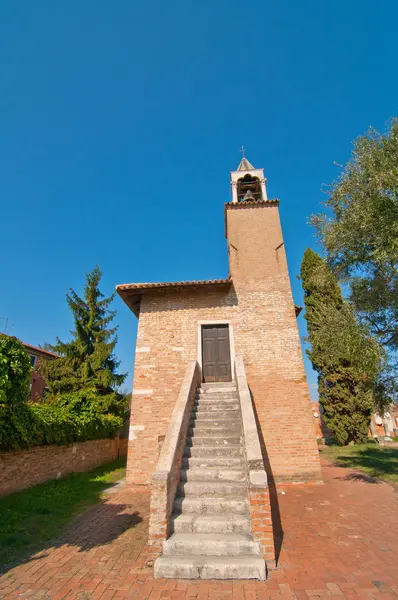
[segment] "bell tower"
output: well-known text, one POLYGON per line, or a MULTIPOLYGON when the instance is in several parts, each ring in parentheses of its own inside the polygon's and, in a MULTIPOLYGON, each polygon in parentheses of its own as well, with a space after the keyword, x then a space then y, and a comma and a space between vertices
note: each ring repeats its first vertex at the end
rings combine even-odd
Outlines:
POLYGON ((247 378, 264 444, 264 459, 269 476, 278 481, 322 481, 320 465, 313 420, 296 318, 299 311, 294 305, 283 236, 280 220, 278 199, 268 199, 263 169, 256 169, 244 155, 236 171, 231 172, 232 201, 225 203, 226 238, 228 243, 229 271, 236 298, 235 347, 237 354, 242 356, 246 368, 247 378))
MULTIPOLYGON (((245 156, 243 156, 236 171, 231 171, 230 177, 232 193, 232 202, 235 203, 243 201, 263 201, 267 200, 266 179, 264 176, 264 169, 256 169, 248 160, 245 156)), ((244 149, 242 146, 242 153, 244 153, 244 149)))
MULTIPOLYGON (((228 245, 230 274, 238 287, 244 282, 256 290, 262 289, 270 291, 270 287, 277 288, 284 287, 287 294, 291 296, 289 279, 278 207, 280 201, 276 199, 268 199, 266 185, 267 181, 265 177, 263 168, 255 168, 244 155, 236 171, 231 171, 230 178, 232 193, 232 202, 227 203, 226 218, 226 226, 228 245)), ((291 307, 293 303, 291 298, 291 307)))

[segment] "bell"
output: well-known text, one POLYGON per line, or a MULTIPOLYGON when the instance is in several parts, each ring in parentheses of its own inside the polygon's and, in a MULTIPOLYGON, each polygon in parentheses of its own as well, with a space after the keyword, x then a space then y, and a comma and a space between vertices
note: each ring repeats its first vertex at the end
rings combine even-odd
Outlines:
POLYGON ((245 194, 243 198, 243 201, 254 201, 255 199, 255 198, 251 190, 249 189, 245 194))

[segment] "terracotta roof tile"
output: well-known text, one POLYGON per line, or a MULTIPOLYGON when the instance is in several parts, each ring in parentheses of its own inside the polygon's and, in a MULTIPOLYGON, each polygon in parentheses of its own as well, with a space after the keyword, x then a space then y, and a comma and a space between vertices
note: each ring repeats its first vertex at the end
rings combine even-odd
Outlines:
POLYGON ((116 286, 116 290, 127 305, 137 317, 139 317, 141 297, 146 291, 185 288, 189 287, 193 288, 198 287, 206 287, 210 288, 214 286, 219 286, 224 287, 230 285, 233 280, 229 277, 225 279, 189 281, 169 282, 143 283, 120 284, 116 286))
POLYGON ((200 286, 208 286, 222 284, 227 284, 232 283, 232 279, 229 277, 225 279, 207 280, 188 281, 170 282, 140 283, 120 284, 116 286, 116 291, 133 290, 140 290, 173 287, 200 286))
MULTIPOLYGON (((198 286, 207 287, 220 285, 224 286, 232 284, 232 277, 225 278, 227 279, 205 280, 191 281, 169 282, 143 283, 120 284, 116 286, 116 290, 127 305, 138 318, 139 315, 141 294, 148 290, 162 289, 169 288, 196 287, 198 286)), ((301 313, 302 307, 295 305, 296 318, 301 313)))
POLYGON ((246 206, 265 205, 271 205, 278 206, 279 204, 279 199, 271 199, 267 200, 252 200, 235 202, 231 202, 225 203, 225 207, 227 207, 238 208, 246 206))
POLYGON ((59 355, 50 351, 40 348, 24 342, 22 342, 22 343, 27 350, 31 350, 50 356, 54 358, 59 358, 59 355))
POLYGON ((8 334, 0 333, 1 336, 9 337, 13 338, 14 337, 19 341, 20 341, 27 351, 31 350, 53 358, 59 358, 59 355, 56 354, 52 352, 32 345, 27 343, 20 340, 14 336, 9 336, 8 334))

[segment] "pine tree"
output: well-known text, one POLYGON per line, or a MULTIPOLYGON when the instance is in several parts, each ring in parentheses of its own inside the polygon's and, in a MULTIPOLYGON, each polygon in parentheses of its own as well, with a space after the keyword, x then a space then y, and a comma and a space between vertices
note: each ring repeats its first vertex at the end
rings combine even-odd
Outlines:
POLYGON ((97 408, 101 412, 109 412, 120 415, 125 409, 126 402, 122 394, 117 394, 116 390, 124 381, 127 375, 116 373, 120 363, 113 354, 117 340, 116 332, 118 327, 109 327, 116 314, 110 307, 115 295, 105 298, 98 288, 102 274, 98 266, 86 276, 86 281, 83 299, 72 288, 66 296, 67 302, 73 314, 75 330, 71 332, 73 338, 68 342, 63 342, 58 338, 54 345, 46 344, 45 348, 59 355, 59 359, 52 361, 41 361, 40 368, 47 383, 50 393, 49 399, 58 401, 61 395, 84 390, 90 392, 89 397, 96 399, 97 408))
POLYGON ((375 398, 374 394, 382 356, 379 344, 371 337, 365 326, 358 323, 352 307, 343 297, 336 279, 321 257, 308 248, 304 255, 301 267, 301 278, 304 291, 308 337, 311 347, 307 353, 318 375, 318 387, 320 403, 323 407, 325 420, 340 444, 364 441, 367 437, 369 425, 374 406, 375 398))

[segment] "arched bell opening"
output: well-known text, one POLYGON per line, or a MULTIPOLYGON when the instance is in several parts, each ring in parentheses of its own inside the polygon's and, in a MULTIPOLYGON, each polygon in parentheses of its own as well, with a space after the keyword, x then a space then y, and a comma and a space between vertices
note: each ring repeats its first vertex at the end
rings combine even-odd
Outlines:
POLYGON ((247 173, 243 178, 238 179, 237 186, 237 192, 238 202, 243 201, 256 201, 262 199, 261 185, 260 181, 258 177, 254 177, 247 173))

